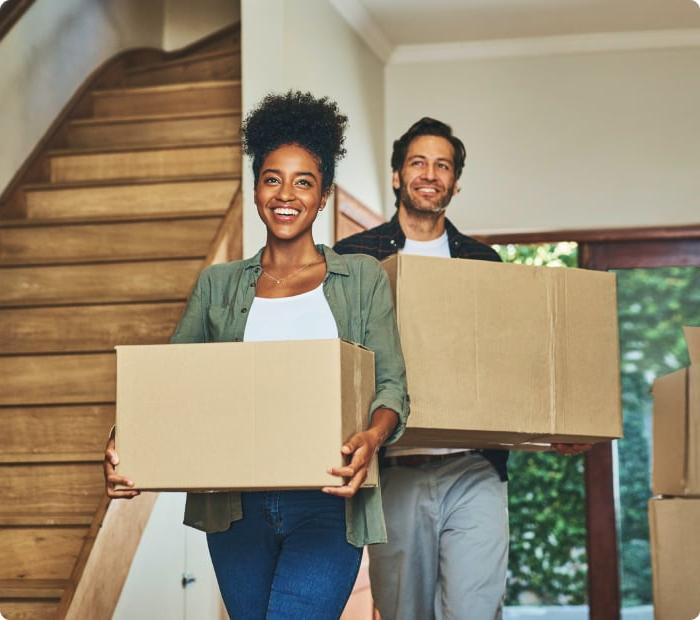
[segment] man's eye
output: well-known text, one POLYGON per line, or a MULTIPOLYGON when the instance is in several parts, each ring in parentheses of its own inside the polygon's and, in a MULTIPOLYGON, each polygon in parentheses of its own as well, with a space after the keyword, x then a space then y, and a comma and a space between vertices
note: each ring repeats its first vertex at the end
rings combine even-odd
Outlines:
POLYGON ((422 166, 423 164, 423 162, 419 160, 415 160, 417 161, 412 162, 412 166, 417 167, 422 166))

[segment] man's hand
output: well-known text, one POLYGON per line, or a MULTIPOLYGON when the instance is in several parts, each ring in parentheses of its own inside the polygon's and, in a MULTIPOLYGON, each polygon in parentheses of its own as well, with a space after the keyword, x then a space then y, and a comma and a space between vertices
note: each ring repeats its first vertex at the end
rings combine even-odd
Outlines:
POLYGON ((593 444, 586 444, 552 443, 551 446, 559 455, 570 456, 580 454, 590 450, 593 446, 593 444))
POLYGON ((118 475, 115 469, 119 462, 118 456, 115 450, 115 441, 113 436, 111 436, 106 446, 104 460, 104 475, 107 495, 112 499, 130 499, 140 494, 140 491, 132 489, 116 489, 115 485, 134 487, 134 482, 125 477, 118 475))
POLYGON ((372 459, 382 442, 380 434, 375 428, 354 435, 341 447, 341 453, 346 457, 352 456, 347 466, 336 468, 329 468, 328 473, 335 476, 341 477, 346 481, 344 485, 336 487, 324 487, 322 491, 329 494, 347 498, 353 497, 367 478, 368 469, 372 459))

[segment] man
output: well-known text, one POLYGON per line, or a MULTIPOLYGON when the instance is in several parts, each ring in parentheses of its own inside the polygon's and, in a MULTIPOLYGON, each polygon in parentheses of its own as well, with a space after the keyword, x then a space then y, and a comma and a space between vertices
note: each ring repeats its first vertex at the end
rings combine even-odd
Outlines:
MULTIPOLYGON (((507 476, 507 452, 496 450, 467 450, 388 448, 382 462, 381 482, 389 543, 369 547, 372 593, 383 620, 489 620, 500 618, 505 593, 508 550, 507 476)), ((501 259, 493 249, 459 232, 444 215, 453 196, 460 192, 458 183, 466 158, 465 146, 445 123, 426 117, 415 123, 394 143, 391 164, 397 212, 389 222, 338 242, 334 249, 340 253, 366 253, 380 260, 397 253, 496 261, 501 259)), ((561 453, 571 454, 584 450, 586 446, 556 446, 561 453)))

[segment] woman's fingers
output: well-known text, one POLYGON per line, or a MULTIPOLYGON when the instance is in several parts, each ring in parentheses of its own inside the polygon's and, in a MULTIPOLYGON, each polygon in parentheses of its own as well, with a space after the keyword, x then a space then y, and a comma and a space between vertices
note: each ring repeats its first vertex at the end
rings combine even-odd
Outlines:
POLYGON ((321 490, 328 494, 346 498, 353 497, 360 488, 367 476, 367 467, 362 467, 344 486, 330 487, 325 487, 321 490))

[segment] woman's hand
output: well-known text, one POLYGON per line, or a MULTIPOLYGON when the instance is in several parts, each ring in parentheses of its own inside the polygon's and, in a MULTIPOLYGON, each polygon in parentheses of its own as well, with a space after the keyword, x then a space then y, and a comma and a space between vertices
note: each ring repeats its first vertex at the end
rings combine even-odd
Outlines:
POLYGON ((341 454, 347 457, 352 456, 349 464, 343 467, 329 469, 328 473, 345 479, 345 485, 334 487, 326 487, 321 490, 329 494, 347 498, 354 496, 366 479, 372 458, 380 447, 382 440, 376 429, 370 429, 353 435, 341 448, 341 454))
POLYGON ((341 447, 341 454, 345 457, 352 456, 348 465, 338 468, 329 468, 328 473, 345 479, 345 485, 334 487, 323 487, 322 491, 329 494, 347 498, 353 497, 366 480, 369 466, 378 449, 391 434, 398 423, 399 418, 396 412, 383 406, 374 411, 372 418, 372 423, 369 429, 355 434, 341 447))
POLYGON ((590 450, 593 446, 593 444, 579 444, 557 443, 552 443, 551 446, 559 455, 563 455, 568 456, 580 454, 590 450))
POLYGON ((106 492, 109 498, 114 499, 130 499, 140 494, 140 491, 132 489, 116 489, 115 486, 118 485, 133 487, 135 482, 117 474, 115 468, 119 461, 118 455, 115 450, 115 441, 113 436, 110 436, 105 450, 104 463, 104 473, 106 488, 106 492))

